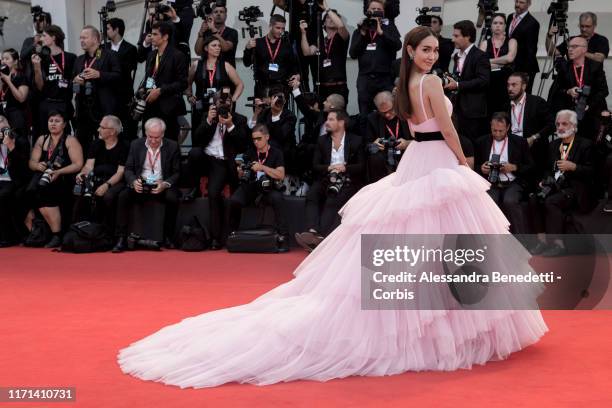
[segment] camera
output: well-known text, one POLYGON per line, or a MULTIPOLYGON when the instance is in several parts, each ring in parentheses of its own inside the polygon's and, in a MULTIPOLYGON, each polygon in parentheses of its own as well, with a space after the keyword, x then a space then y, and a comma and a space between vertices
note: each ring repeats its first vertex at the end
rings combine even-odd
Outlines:
MULTIPOLYGON (((387 157, 386 164, 392 168, 396 168, 399 161, 399 156, 401 155, 401 151, 395 147, 400 143, 396 138, 387 137, 389 138, 379 138, 379 142, 384 148, 383 153, 384 151, 387 157)), ((368 146, 368 150, 370 154, 377 154, 380 150, 378 146, 374 143, 370 143, 368 146)))
POLYGON ((165 13, 169 13, 171 11, 171 7, 169 5, 157 3, 155 7, 153 15, 154 20, 161 22, 168 21, 170 21, 171 17, 165 13))
POLYGON ((144 112, 146 108, 146 91, 144 88, 140 88, 136 93, 132 101, 131 112, 131 116, 134 121, 140 121, 144 112))
MULTIPOLYGON (((84 87, 84 96, 89 97, 93 96, 93 84, 91 81, 87 80, 84 79, 84 75, 85 74, 81 73, 77 76, 82 79, 85 80, 84 87)), ((80 84, 76 83, 73 83, 73 92, 76 94, 80 94, 82 89, 80 84)))
POLYGON ((49 21, 50 14, 46 12, 44 12, 42 7, 37 5, 38 6, 32 6, 30 10, 34 22, 49 21))
POLYGON ((366 17, 367 17, 363 22, 361 27, 358 28, 363 28, 368 31, 376 31, 378 27, 378 22, 377 18, 383 18, 385 14, 381 11, 367 11, 366 13, 366 17))
MULTIPOLYGON (((270 108, 270 105, 271 104, 262 102, 258 105, 262 110, 265 109, 270 108)), ((249 104, 245 104, 245 107, 249 107, 254 108, 256 107, 255 103, 251 103, 249 104)), ((247 96, 247 101, 250 101, 255 102, 253 101, 257 98, 253 96, 249 96, 248 98, 247 96)))
POLYGON ((568 2, 573 0, 559 0, 551 2, 551 3, 547 11, 547 13, 551 15, 551 23, 556 26, 559 30, 561 32, 565 31, 567 26, 568 12, 569 5, 568 2))
POLYGON ((578 121, 580 121, 584 118, 586 110, 587 104, 587 100, 591 93, 591 86, 585 85, 577 90, 578 96, 576 103, 576 109, 575 109, 577 116, 578 121))
POLYGON ((432 8, 427 7, 417 8, 419 15, 416 17, 415 22, 417 25, 431 27, 432 17, 434 16, 427 14, 431 12, 439 13, 443 10, 438 6, 436 7, 430 7, 432 8))
POLYGON ((565 182, 565 177, 562 173, 556 180, 554 176, 549 176, 542 181, 540 186, 538 186, 538 192, 530 194, 543 201, 544 200, 553 193, 560 191, 562 187, 565 182))
POLYGON ((11 70, 10 69, 8 65, 2 64, 0 66, 0 73, 1 73, 8 76, 9 75, 11 70))
POLYGON ((240 154, 236 156, 235 161, 237 165, 242 171, 243 173, 241 177, 239 177, 239 183, 244 184, 248 183, 254 178, 254 174, 252 168, 252 163, 248 161, 244 154, 240 154))
POLYGON ((328 173, 328 181, 327 194, 332 197, 337 196, 344 186, 350 184, 350 179, 348 175, 343 172, 338 172, 337 170, 333 170, 328 173))
POLYGON ((250 6, 243 9, 239 11, 238 19, 248 24, 256 22, 258 18, 260 18, 264 16, 263 12, 260 10, 259 6, 250 6))
POLYGON ((226 0, 202 0, 196 10, 196 15, 201 18, 205 18, 213 12, 214 8, 219 7, 226 7, 226 0))
POLYGON ((73 194, 77 196, 88 197, 92 197, 95 190, 97 184, 101 181, 95 176, 93 170, 84 178, 82 183, 76 183, 73 189, 73 194))
POLYGON ((445 72, 441 69, 439 68, 435 68, 432 73, 439 77, 442 81, 442 85, 443 87, 447 86, 450 82, 451 78, 456 81, 458 82, 459 79, 458 76, 452 73, 445 72))
POLYGON ((286 188, 282 180, 274 179, 266 175, 265 175, 259 179, 259 185, 262 192, 265 193, 275 190, 280 191, 284 191, 286 188))
POLYGON ((230 116, 229 115, 230 109, 226 106, 222 105, 217 108, 217 110, 218 116, 223 118, 226 119, 230 116))
POLYGON ((140 177, 142 188, 142 193, 145 194, 151 194, 153 189, 157 188, 157 183, 153 182, 142 177, 140 177))
POLYGON ((486 28, 490 29, 494 12, 499 10, 498 4, 498 0, 479 0, 477 7, 479 9, 479 13, 476 26, 479 28, 484 24, 486 28))
POLYGON ((12 139, 15 139, 15 136, 11 128, 9 127, 3 127, 5 128, 0 128, 0 143, 2 143, 3 142, 5 137, 8 137, 12 139))
POLYGON ((496 184, 500 182, 500 170, 502 166, 500 162, 500 154, 492 154, 490 161, 489 159, 490 172, 488 177, 488 181, 492 184, 496 184))
POLYGON ((54 161, 48 161, 46 170, 43 173, 38 183, 38 186, 42 186, 41 187, 49 185, 51 182, 51 172, 54 170, 61 168, 62 162, 61 164, 61 159, 60 155, 57 155, 54 161))
POLYGON ((37 55, 42 59, 44 60, 49 58, 51 54, 51 52, 50 48, 41 44, 36 44, 33 50, 33 54, 37 55))

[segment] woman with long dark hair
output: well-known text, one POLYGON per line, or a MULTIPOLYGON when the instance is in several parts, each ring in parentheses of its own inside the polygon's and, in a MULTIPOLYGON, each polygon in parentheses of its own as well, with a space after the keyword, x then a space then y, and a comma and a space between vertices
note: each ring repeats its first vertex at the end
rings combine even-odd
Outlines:
MULTIPOLYGON (((228 382, 246 382, 260 385, 302 379, 322 381, 354 375, 377 376, 396 374, 411 370, 454 370, 503 358, 537 341, 548 330, 538 310, 457 310, 418 308, 392 308, 379 304, 368 309, 369 294, 362 294, 362 264, 366 270, 381 265, 369 259, 377 252, 361 254, 362 234, 415 234, 407 239, 419 249, 424 242, 424 234, 508 234, 508 221, 487 194, 488 183, 468 167, 456 131, 451 122, 451 103, 444 95, 441 81, 437 76, 428 74, 438 57, 438 40, 428 27, 416 27, 405 37, 398 97, 399 114, 408 119, 416 140, 406 149, 396 172, 360 190, 341 210, 342 222, 294 271, 295 278, 245 305, 191 317, 143 339, 120 351, 119 362, 123 371, 140 378, 183 387, 209 387, 228 382)), ((418 296, 418 305, 453 305, 449 286, 431 287, 422 285, 414 288, 418 296)), ((527 265, 529 253, 517 243, 503 249, 508 252, 494 254, 519 269, 527 265)), ((521 287, 510 287, 496 292, 508 307, 522 295, 534 296, 521 287)), ((416 268, 442 268, 441 262, 416 262, 416 268)), ((396 270, 400 274, 408 264, 400 264, 396 270)), ((392 281, 378 285, 383 290, 392 281)), ((399 301, 390 305, 408 305, 399 301)))
POLYGON ((3 51, 1 60, 2 64, 9 72, 0 72, 0 115, 4 115, 7 119, 12 129, 16 132, 19 137, 27 137, 26 102, 28 97, 29 89, 26 78, 22 75, 18 52, 11 48, 3 51))

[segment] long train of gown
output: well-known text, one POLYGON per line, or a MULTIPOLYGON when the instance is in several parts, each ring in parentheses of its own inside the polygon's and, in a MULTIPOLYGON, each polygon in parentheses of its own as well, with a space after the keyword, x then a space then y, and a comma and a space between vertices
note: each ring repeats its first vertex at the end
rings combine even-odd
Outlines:
MULTIPOLYGON (((396 172, 360 190, 341 210, 342 222, 294 271, 295 278, 247 304, 194 316, 160 330, 120 351, 117 359, 123 371, 144 380, 152 380, 182 387, 210 387, 229 382, 251 383, 259 385, 302 379, 322 381, 350 376, 381 376, 421 370, 453 370, 504 358, 537 341, 548 330, 538 310, 473 311, 459 310, 362 310, 360 298, 360 233, 403 234, 491 234, 508 233, 508 221, 487 194, 488 182, 466 167, 461 165, 443 140, 410 143, 396 172)), ((525 251, 525 264, 529 256, 525 251)))

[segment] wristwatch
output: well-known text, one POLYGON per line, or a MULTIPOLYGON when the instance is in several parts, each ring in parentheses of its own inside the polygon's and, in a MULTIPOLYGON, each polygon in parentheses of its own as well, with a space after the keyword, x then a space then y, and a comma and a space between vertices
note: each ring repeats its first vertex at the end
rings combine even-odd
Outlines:
POLYGON ((106 186, 107 184, 109 189, 112 187, 111 183, 107 181, 108 182, 105 182, 106 186))

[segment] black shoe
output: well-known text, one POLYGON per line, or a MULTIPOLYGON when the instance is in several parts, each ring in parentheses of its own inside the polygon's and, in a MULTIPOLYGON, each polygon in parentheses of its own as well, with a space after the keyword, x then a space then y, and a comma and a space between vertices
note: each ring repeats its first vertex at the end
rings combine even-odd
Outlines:
POLYGON ((222 246, 218 240, 214 239, 212 239, 210 247, 211 250, 218 250, 222 249, 222 246))
POLYGON ((137 242, 142 239, 140 235, 134 233, 130 233, 126 241, 126 245, 125 247, 129 250, 135 250, 137 246, 137 242))
POLYGON ((604 205, 603 210, 604 213, 612 213, 612 200, 610 201, 609 201, 604 205))
POLYGON ((112 249, 112 253, 120 253, 126 250, 127 246, 126 243, 126 239, 124 236, 120 236, 122 237, 119 237, 116 244, 112 249))
POLYGON ((567 254, 567 249, 559 245, 555 244, 554 244, 541 254, 544 257, 557 257, 562 256, 567 254))
POLYGON ((181 201, 187 202, 192 201, 201 196, 201 192, 199 188, 195 187, 186 193, 183 194, 181 199, 183 200, 181 201))
POLYGON ((47 248, 57 248, 61 246, 62 245, 62 241, 59 236, 60 235, 54 234, 51 239, 44 247, 47 248))
POLYGON ((4 248, 13 246, 17 245, 17 244, 11 241, 0 241, 0 248, 4 248))
POLYGON ((548 244, 544 242, 538 241, 537 245, 528 250, 533 255, 539 255, 546 251, 549 247, 549 245, 548 244))
POLYGON ((289 252, 289 236, 285 234, 286 235, 280 235, 278 239, 278 253, 284 253, 289 252))
POLYGON ((176 247, 170 238, 166 237, 163 242, 163 247, 167 249, 176 249, 176 247))

